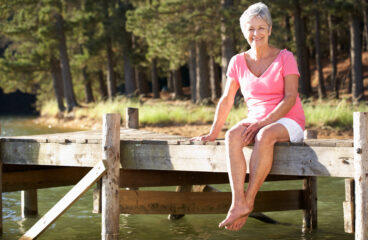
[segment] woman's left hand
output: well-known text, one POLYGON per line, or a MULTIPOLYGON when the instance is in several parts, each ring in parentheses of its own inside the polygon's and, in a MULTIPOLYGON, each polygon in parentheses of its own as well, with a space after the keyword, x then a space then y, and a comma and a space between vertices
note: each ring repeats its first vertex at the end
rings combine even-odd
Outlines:
POLYGON ((258 121, 256 122, 246 122, 242 123, 242 125, 247 127, 245 131, 242 133, 242 137, 244 143, 245 142, 249 143, 253 141, 255 137, 258 132, 264 125, 262 122, 258 121))

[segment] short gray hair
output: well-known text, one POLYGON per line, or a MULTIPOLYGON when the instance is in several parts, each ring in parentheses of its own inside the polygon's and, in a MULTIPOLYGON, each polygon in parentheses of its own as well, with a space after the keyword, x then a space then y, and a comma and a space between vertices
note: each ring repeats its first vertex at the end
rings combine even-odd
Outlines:
POLYGON ((244 36, 245 36, 246 29, 245 28, 245 24, 250 21, 253 17, 258 17, 262 18, 268 25, 270 29, 272 25, 272 20, 271 15, 268 8, 264 3, 260 2, 257 3, 252 5, 248 7, 241 16, 239 20, 240 20, 240 26, 244 36))

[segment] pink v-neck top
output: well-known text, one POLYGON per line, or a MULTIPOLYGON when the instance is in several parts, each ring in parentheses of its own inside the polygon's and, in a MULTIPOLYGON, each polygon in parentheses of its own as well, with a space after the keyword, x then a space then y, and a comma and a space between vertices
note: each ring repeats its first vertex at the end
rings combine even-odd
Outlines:
MULTIPOLYGON (((284 98, 284 77, 293 74, 300 76, 295 58, 291 52, 285 49, 280 51, 278 55, 266 70, 258 77, 253 74, 247 66, 244 53, 241 53, 233 56, 229 64, 226 77, 234 79, 239 83, 241 91, 247 104, 248 110, 248 119, 258 121, 266 118, 284 98)), ((305 123, 305 117, 300 98, 298 93, 295 105, 291 109, 284 117, 289 118, 295 121, 304 129, 305 123)))

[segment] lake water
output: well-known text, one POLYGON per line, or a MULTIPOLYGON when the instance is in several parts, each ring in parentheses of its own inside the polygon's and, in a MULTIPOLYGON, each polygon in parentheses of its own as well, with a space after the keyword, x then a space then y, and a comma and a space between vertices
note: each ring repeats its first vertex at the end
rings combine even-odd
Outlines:
MULTIPOLYGON (((312 232, 302 233, 302 211, 270 212, 265 214, 283 224, 266 224, 250 217, 247 223, 240 232, 232 232, 216 228, 219 222, 224 218, 225 214, 211 215, 188 215, 179 220, 169 221, 166 215, 120 215, 120 239, 149 240, 198 240, 202 239, 215 240, 229 239, 270 240, 317 240, 325 240, 329 239, 338 240, 345 240, 354 239, 354 235, 344 233, 342 205, 344 198, 344 179, 338 178, 318 178, 318 229, 312 232)), ((92 207, 92 192, 91 189, 38 238, 51 240, 62 239, 78 240, 83 239, 101 239, 101 215, 91 213, 92 207)), ((4 232, 2 238, 8 240, 17 239, 38 220, 39 216, 34 218, 22 219, 20 209, 20 192, 3 193, 3 212, 4 232)), ((48 126, 44 127, 34 124, 31 119, 21 118, 7 118, 1 117, 0 122, 3 135, 27 135, 70 131, 72 129, 64 129, 48 126)), ((38 204, 40 217, 46 212, 72 187, 60 187, 38 190, 38 204)), ((301 181, 283 182, 265 183, 261 190, 282 189, 301 189, 301 181)), ((213 185, 224 191, 229 191, 228 185, 213 185)))

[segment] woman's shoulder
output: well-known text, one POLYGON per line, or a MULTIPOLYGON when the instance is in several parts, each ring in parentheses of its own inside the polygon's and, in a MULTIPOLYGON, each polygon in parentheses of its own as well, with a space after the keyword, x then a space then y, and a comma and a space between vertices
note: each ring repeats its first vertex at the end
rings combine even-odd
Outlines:
POLYGON ((289 50, 285 48, 280 50, 280 54, 285 57, 287 57, 294 56, 293 52, 289 51, 289 50))

